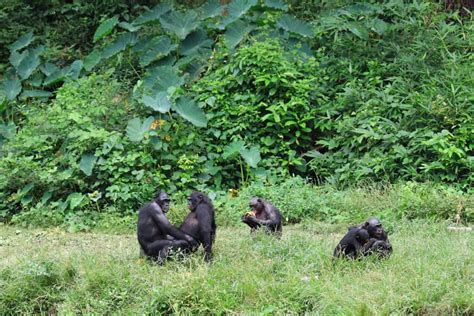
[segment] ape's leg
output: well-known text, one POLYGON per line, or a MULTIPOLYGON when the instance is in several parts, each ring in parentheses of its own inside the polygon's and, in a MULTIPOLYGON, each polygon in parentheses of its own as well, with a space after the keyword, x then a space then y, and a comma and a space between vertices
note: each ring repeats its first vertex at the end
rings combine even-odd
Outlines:
POLYGON ((147 256, 156 261, 160 264, 163 264, 169 254, 170 249, 183 249, 188 247, 188 243, 183 240, 158 240, 148 244, 146 252, 147 256))

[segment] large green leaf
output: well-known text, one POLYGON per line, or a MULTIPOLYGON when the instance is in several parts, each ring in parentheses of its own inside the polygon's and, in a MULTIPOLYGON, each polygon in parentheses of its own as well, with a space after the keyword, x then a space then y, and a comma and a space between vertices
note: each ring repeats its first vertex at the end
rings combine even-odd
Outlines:
POLYGON ((200 7, 198 10, 200 14, 200 19, 204 19, 217 16, 221 14, 225 6, 221 5, 220 1, 218 0, 208 0, 208 2, 200 7))
POLYGON ((141 15, 135 20, 133 22, 134 25, 140 25, 148 22, 157 20, 164 14, 172 10, 173 6, 171 2, 167 2, 158 5, 153 8, 153 9, 146 12, 141 15))
POLYGON ((85 197, 83 194, 76 192, 73 193, 69 194, 66 201, 70 202, 69 203, 70 209, 73 210, 77 207, 78 207, 85 197))
POLYGON ((241 156, 243 157, 247 164, 254 168, 256 168, 261 159, 259 150, 257 147, 253 146, 248 151, 246 148, 242 148, 240 151, 241 156))
POLYGON ((144 137, 146 132, 148 132, 154 119, 151 115, 142 123, 140 119, 139 118, 135 118, 130 120, 127 125, 126 131, 127 135, 131 141, 136 142, 140 142, 144 137))
POLYGON ((85 57, 84 61, 84 65, 83 65, 85 70, 90 71, 99 63, 102 57, 101 52, 97 50, 94 49, 89 55, 85 57))
POLYGON ((362 24, 358 22, 349 22, 346 24, 346 28, 355 35, 360 38, 366 40, 369 38, 369 32, 367 28, 362 24))
POLYGON ((16 68, 17 68, 23 59, 28 56, 28 52, 29 51, 25 50, 21 53, 20 53, 16 51, 11 51, 9 59, 10 63, 16 68))
POLYGON ((40 87, 43 81, 44 75, 40 72, 36 72, 26 81, 30 86, 35 87, 40 87))
POLYGON ((123 50, 128 46, 126 45, 133 45, 137 38, 137 34, 128 32, 120 35, 111 43, 109 44, 102 50, 101 57, 105 59, 110 57, 118 53, 123 50))
POLYGON ((48 98, 54 95, 51 92, 42 90, 24 90, 20 97, 30 97, 37 98, 35 97, 42 98, 48 98))
POLYGON ((163 28, 170 32, 174 33, 176 35, 181 39, 183 39, 191 32, 196 29, 199 24, 198 17, 197 13, 192 10, 187 10, 186 12, 176 11, 168 13, 160 17, 160 21, 163 28))
POLYGON ((375 32, 380 35, 384 35, 389 26, 389 24, 384 21, 380 19, 377 18, 372 21, 371 29, 375 32))
POLYGON ((160 67, 154 67, 146 73, 144 81, 144 85, 146 89, 152 89, 158 91, 168 91, 172 86, 177 88, 184 84, 184 77, 180 76, 178 72, 175 68, 168 66, 162 66, 160 67))
POLYGON ((19 50, 29 45, 34 39, 33 33, 31 32, 28 33, 22 36, 9 46, 10 51, 14 51, 19 50))
POLYGON ((97 157, 93 154, 86 154, 84 155, 83 155, 79 164, 80 169, 88 176, 90 176, 92 173, 93 168, 97 160, 97 157))
POLYGON ((41 73, 42 71, 44 75, 49 76, 54 73, 60 70, 57 66, 51 63, 47 63, 40 67, 41 73))
POLYGON ((41 46, 34 49, 29 49, 27 54, 25 58, 22 59, 17 68, 17 71, 20 76, 23 80, 28 79, 29 77, 37 68, 40 64, 40 60, 39 56, 43 51, 45 46, 41 46))
POLYGON ((289 10, 288 9, 288 5, 282 0, 265 0, 265 6, 268 7, 285 11, 289 10))
POLYGON ((239 44, 242 40, 253 28, 252 26, 247 23, 242 21, 243 20, 237 20, 227 26, 227 29, 224 35, 226 46, 229 48, 233 48, 239 44))
POLYGON ((222 154, 224 159, 231 159, 236 157, 244 147, 245 145, 244 141, 240 140, 236 141, 235 141, 225 147, 222 154))
POLYGON ((177 101, 174 108, 183 118, 190 122, 194 125, 200 127, 207 127, 207 119, 204 112, 197 105, 194 100, 193 100, 188 97, 180 97, 177 101))
POLYGON ((5 124, 0 124, 0 136, 1 136, 7 139, 11 139, 15 136, 17 127, 13 122, 9 122, 5 124))
POLYGON ((97 29, 93 37, 93 42, 96 42, 111 33, 113 29, 118 22, 118 16, 114 16, 114 17, 108 19, 101 23, 97 29))
POLYGON ((77 80, 83 67, 83 61, 81 60, 75 60, 70 66, 67 71, 66 76, 74 80, 77 80))
POLYGON ((161 91, 152 96, 148 95, 144 95, 143 100, 142 100, 145 105, 151 108, 156 111, 158 111, 162 113, 166 113, 170 110, 171 106, 171 103, 169 99, 168 93, 165 91, 161 91))
POLYGON ((310 25, 307 23, 291 16, 287 14, 284 14, 277 22, 277 26, 289 32, 298 34, 305 37, 313 37, 314 33, 310 25))
POLYGON ((15 99, 17 95, 18 96, 22 89, 21 82, 19 79, 9 79, 5 78, 3 82, 3 90, 6 96, 9 100, 15 99))
POLYGON ((223 25, 220 27, 224 27, 229 24, 240 18, 241 16, 245 15, 250 8, 258 4, 258 0, 234 0, 228 5, 227 10, 228 15, 227 16, 222 22, 223 25))
POLYGON ((181 55, 187 56, 199 54, 204 51, 209 51, 211 48, 214 42, 208 37, 206 32, 202 29, 198 29, 187 36, 182 42, 179 50, 181 55))
POLYGON ((140 57, 140 64, 145 67, 154 61, 162 58, 163 57, 168 55, 171 51, 175 50, 178 46, 177 44, 173 44, 168 36, 159 36, 152 39, 149 49, 144 52, 140 57))
POLYGON ((134 26, 133 24, 126 22, 121 22, 117 25, 120 27, 131 32, 135 32, 137 31, 142 28, 139 26, 134 26))
POLYGON ((53 73, 46 78, 43 83, 43 86, 50 86, 62 81, 64 81, 65 77, 66 77, 65 74, 64 70, 60 69, 59 69, 53 73))

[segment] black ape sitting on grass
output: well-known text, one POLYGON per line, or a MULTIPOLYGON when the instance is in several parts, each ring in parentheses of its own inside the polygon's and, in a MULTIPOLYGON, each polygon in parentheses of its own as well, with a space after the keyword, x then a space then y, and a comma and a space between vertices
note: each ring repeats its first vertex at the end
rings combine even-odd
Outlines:
POLYGON ((248 225, 251 229, 251 233, 253 233, 262 226, 267 233, 272 233, 280 237, 282 233, 281 215, 278 209, 270 203, 260 198, 255 197, 250 200, 249 207, 251 208, 251 212, 248 212, 242 216, 241 221, 248 225))
POLYGON ((170 203, 170 199, 167 193, 163 192, 155 193, 154 200, 144 205, 139 211, 137 229, 137 236, 141 248, 147 257, 162 264, 169 254, 170 249, 187 249, 194 241, 192 237, 184 233, 172 225, 167 219, 165 214, 169 209, 170 203))
POLYGON ((389 242, 387 233, 383 230, 382 225, 378 219, 374 218, 369 218, 364 224, 354 227, 350 227, 346 234, 335 248, 333 256, 335 257, 339 257, 343 256, 351 259, 355 259, 361 256, 365 256, 375 254, 380 258, 389 257, 392 251, 392 247, 389 242))
POLYGON ((193 192, 188 199, 188 208, 190 209, 190 213, 189 213, 180 227, 180 230, 194 238, 197 242, 189 249, 195 252, 202 243, 205 253, 205 259, 208 263, 212 258, 212 246, 215 239, 216 232, 215 213, 211 200, 204 194, 200 192, 193 192))
POLYGON ((369 218, 366 222, 359 226, 362 229, 366 229, 370 237, 369 241, 364 245, 364 255, 376 254, 380 258, 384 258, 390 256, 393 250, 391 245, 388 239, 388 235, 383 228, 381 223, 378 219, 374 218, 369 218))

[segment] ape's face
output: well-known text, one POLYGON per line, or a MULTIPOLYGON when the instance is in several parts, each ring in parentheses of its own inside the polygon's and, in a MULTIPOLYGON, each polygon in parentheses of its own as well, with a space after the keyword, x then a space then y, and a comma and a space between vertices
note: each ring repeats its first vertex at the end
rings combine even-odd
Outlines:
POLYGON ((253 212, 257 212, 261 211, 263 205, 262 204, 261 200, 258 198, 252 198, 249 203, 249 207, 253 212))
POLYGON ((188 208, 192 211, 194 211, 201 201, 202 201, 203 197, 200 193, 196 192, 193 192, 188 198, 188 208))
POLYGON ((369 219, 366 223, 367 230, 371 237, 379 239, 383 237, 384 230, 383 229, 382 225, 379 220, 375 219, 369 219))
POLYGON ((162 192, 162 193, 159 194, 158 200, 158 204, 159 204, 161 208, 164 213, 168 212, 168 211, 170 207, 170 198, 167 193, 162 192))

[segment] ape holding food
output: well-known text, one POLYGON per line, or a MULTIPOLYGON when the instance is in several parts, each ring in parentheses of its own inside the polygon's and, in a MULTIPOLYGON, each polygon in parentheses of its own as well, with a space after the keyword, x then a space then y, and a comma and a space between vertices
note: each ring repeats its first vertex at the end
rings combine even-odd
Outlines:
POLYGON ((188 207, 190 212, 185 219, 180 228, 181 231, 193 237, 197 242, 189 249, 192 251, 196 251, 199 245, 203 245, 205 253, 205 259, 208 263, 212 258, 212 246, 215 239, 216 232, 215 215, 215 211, 211 201, 206 195, 200 192, 193 192, 188 199, 188 207))
POLYGON ((137 233, 138 241, 145 255, 149 258, 162 264, 169 254, 170 249, 187 249, 190 245, 194 241, 192 237, 184 233, 172 225, 166 217, 166 212, 168 212, 170 204, 170 199, 168 194, 164 192, 159 192, 155 194, 153 201, 146 204, 139 210, 138 215, 137 233))
POLYGON ((346 257, 351 259, 355 259, 361 256, 365 256, 375 254, 380 258, 389 257, 393 249, 388 240, 388 236, 382 227, 382 225, 378 219, 374 218, 370 218, 361 225, 354 227, 350 227, 348 231, 336 247, 333 254, 334 257, 346 257))
POLYGON ((242 216, 241 221, 248 225, 251 229, 251 234, 261 227, 263 227, 266 232, 274 234, 280 238, 282 233, 281 215, 278 209, 270 203, 258 197, 255 197, 250 200, 249 205, 251 211, 246 213, 242 216))

